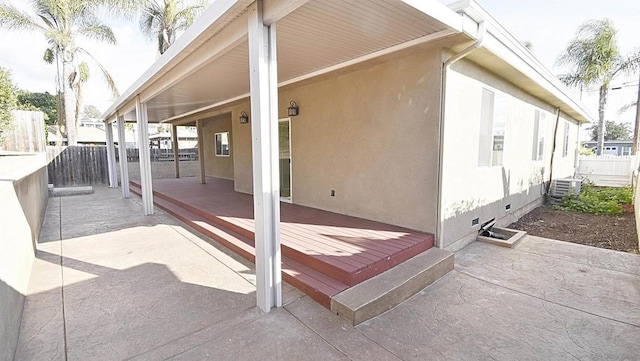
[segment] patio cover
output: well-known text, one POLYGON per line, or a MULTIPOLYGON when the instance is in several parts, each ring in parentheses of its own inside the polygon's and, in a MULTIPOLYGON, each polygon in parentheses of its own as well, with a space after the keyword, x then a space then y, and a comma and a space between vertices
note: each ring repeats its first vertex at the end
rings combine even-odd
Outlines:
MULTIPOLYGON (((277 24, 278 82, 280 86, 289 84, 351 64, 355 60, 360 61, 461 31, 463 27, 463 17, 434 0, 405 0, 399 1, 375 0, 263 0, 265 25, 277 24)), ((172 120, 229 103, 249 96, 248 6, 254 1, 240 0, 216 0, 212 5, 185 34, 106 111, 103 117, 107 122, 114 121, 117 113, 129 121, 135 121, 135 99, 138 95, 141 103, 147 103, 148 121, 153 122, 172 120)))
MULTIPOLYGON (((216 0, 193 25, 103 116, 106 122, 118 121, 118 133, 124 131, 123 122, 135 120, 138 125, 139 144, 148 144, 147 123, 184 120, 189 116, 249 97, 251 101, 254 203, 256 257, 257 305, 266 312, 281 305, 281 285, 279 227, 279 189, 277 139, 277 90, 279 86, 293 83, 398 50, 460 32, 464 29, 464 18, 434 0, 265 0, 261 1, 235 0, 216 0)), ((140 158, 142 203, 145 214, 153 214, 153 198, 148 146, 140 146, 140 158)), ((121 179, 124 197, 129 197, 126 158, 121 154, 121 179)), ((111 174, 115 174, 114 150, 111 140, 108 144, 111 174)), ((471 22, 473 35, 477 30, 476 23, 471 22)))
MULTIPOLYGON (((171 122, 175 124, 192 124, 200 114, 246 98, 251 98, 251 117, 256 229, 256 269, 258 288, 258 305, 264 310, 279 306, 279 211, 277 147, 277 88, 304 80, 406 48, 456 34, 456 40, 462 48, 479 38, 483 14, 466 14, 478 4, 465 2, 458 13, 434 0, 215 0, 186 33, 105 112, 102 117, 108 124, 117 120, 119 135, 125 121, 137 121, 139 144, 148 144, 147 126, 149 122, 171 122)), ((588 121, 589 115, 547 76, 536 76, 541 65, 517 56, 523 50, 503 40, 515 41, 509 34, 500 33, 501 27, 496 24, 488 30, 493 32, 475 60, 491 66, 510 68, 513 83, 538 93, 541 98, 558 107, 580 121, 588 121)), ((153 205, 148 147, 140 147, 140 159, 143 206, 146 214, 153 214, 153 205)), ((121 154, 123 196, 128 197, 126 155, 121 154)), ((114 145, 108 144, 111 173, 115 173, 114 145)))

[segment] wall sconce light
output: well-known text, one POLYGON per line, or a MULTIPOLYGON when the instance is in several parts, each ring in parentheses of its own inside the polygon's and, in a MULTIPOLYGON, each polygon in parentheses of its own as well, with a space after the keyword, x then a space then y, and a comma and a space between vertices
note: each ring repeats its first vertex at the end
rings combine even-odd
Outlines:
POLYGON ((296 103, 296 102, 292 100, 290 103, 290 107, 288 107, 288 116, 298 116, 299 114, 299 108, 296 103))
POLYGON ((249 118, 247 114, 243 111, 242 110, 240 117, 239 116, 240 124, 247 124, 249 122, 249 118))

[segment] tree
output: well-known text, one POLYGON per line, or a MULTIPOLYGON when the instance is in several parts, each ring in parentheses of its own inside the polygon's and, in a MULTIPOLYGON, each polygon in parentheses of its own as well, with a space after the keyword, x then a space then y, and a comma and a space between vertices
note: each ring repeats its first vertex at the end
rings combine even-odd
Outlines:
POLYGON ((87 105, 86 107, 85 105, 82 115, 82 119, 95 119, 100 117, 101 116, 101 112, 93 105, 87 105))
POLYGON ((48 92, 42 93, 34 93, 23 90, 17 94, 18 107, 25 109, 33 109, 38 110, 44 113, 44 117, 46 125, 55 125, 58 121, 58 107, 57 105, 58 101, 56 97, 48 92))
POLYGON ((616 39, 616 30, 609 19, 591 20, 584 23, 579 27, 575 38, 570 41, 566 49, 557 60, 559 64, 571 66, 570 72, 559 77, 567 86, 580 86, 587 87, 594 84, 599 86, 598 129, 598 154, 601 154, 604 145, 605 113, 610 82, 617 76, 634 72, 640 64, 640 51, 627 56, 620 55, 616 39))
MULTIPOLYGON (((110 11, 114 13, 124 13, 128 10, 133 8, 136 0, 31 0, 33 10, 32 14, 23 12, 11 5, 0 3, 0 25, 9 29, 21 29, 41 32, 47 40, 49 46, 45 51, 44 60, 49 63, 55 63, 57 67, 57 75, 56 84, 61 95, 60 119, 66 126, 68 145, 77 145, 77 122, 79 106, 78 101, 82 99, 79 93, 83 75, 82 69, 88 69, 88 64, 82 59, 87 58, 92 60, 98 65, 115 97, 118 93, 114 81, 104 67, 84 49, 76 45, 76 39, 81 36, 94 40, 105 42, 111 44, 116 44, 116 39, 112 30, 100 20, 99 15, 102 10, 110 11)), ((85 82, 87 74, 83 74, 85 82)))
POLYGON ((140 19, 140 29, 151 38, 156 38, 158 42, 158 50, 161 55, 173 44, 177 37, 179 32, 186 30, 205 7, 205 2, 201 1, 167 0, 146 0, 140 19))
POLYGON ((10 71, 0 67, 0 139, 1 141, 3 131, 10 129, 13 121, 11 111, 17 108, 17 87, 13 84, 10 71))
MULTIPOLYGON (((610 120, 605 122, 605 132, 604 139, 605 141, 618 140, 631 140, 631 128, 629 124, 625 123, 616 123, 610 120)), ((598 139, 599 129, 598 125, 594 125, 586 129, 590 132, 591 141, 595 141, 598 139)))

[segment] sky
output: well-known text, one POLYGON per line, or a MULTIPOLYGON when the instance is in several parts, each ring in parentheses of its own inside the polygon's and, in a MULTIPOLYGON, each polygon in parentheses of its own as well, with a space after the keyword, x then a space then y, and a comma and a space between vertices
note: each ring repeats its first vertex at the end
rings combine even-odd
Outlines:
MULTIPOLYGON (((533 45, 533 54, 556 75, 564 70, 554 65, 558 56, 574 36, 579 25, 587 20, 607 18, 611 19, 618 30, 618 43, 623 54, 627 54, 640 47, 640 0, 479 0, 480 4, 520 41, 530 41, 533 45)), ((114 31, 118 40, 118 46, 80 40, 80 45, 96 57, 109 71, 115 80, 120 92, 124 92, 158 57, 155 42, 141 34, 137 20, 105 19, 114 31)), ((14 82, 21 88, 33 92, 54 92, 55 66, 47 64, 41 59, 47 46, 42 34, 0 29, 0 66, 11 70, 14 82)), ((638 79, 637 75, 615 80, 611 86, 622 85, 623 89, 611 91, 606 118, 631 123, 636 115, 633 109, 618 116, 617 110, 623 105, 636 100, 638 79)), ((92 71, 91 78, 85 89, 85 104, 93 104, 101 111, 105 111, 113 101, 112 97, 98 71, 92 71)), ((583 102, 595 117, 597 116, 598 95, 597 88, 583 92, 583 102)), ((28 0, 9 0, 8 2, 23 9, 27 8, 28 0)), ((439 0, 444 3, 453 1, 439 0)))

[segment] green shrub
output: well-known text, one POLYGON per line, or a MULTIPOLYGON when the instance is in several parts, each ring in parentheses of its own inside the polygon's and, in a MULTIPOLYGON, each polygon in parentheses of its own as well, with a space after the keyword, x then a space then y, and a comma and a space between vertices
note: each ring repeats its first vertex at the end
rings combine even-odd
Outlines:
POLYGON ((612 187, 598 187, 594 186, 590 183, 586 182, 582 186, 580 194, 577 198, 568 196, 563 198, 559 208, 565 210, 586 213, 618 215, 623 213, 622 205, 631 204, 633 200, 633 191, 631 187, 614 188, 612 187))

